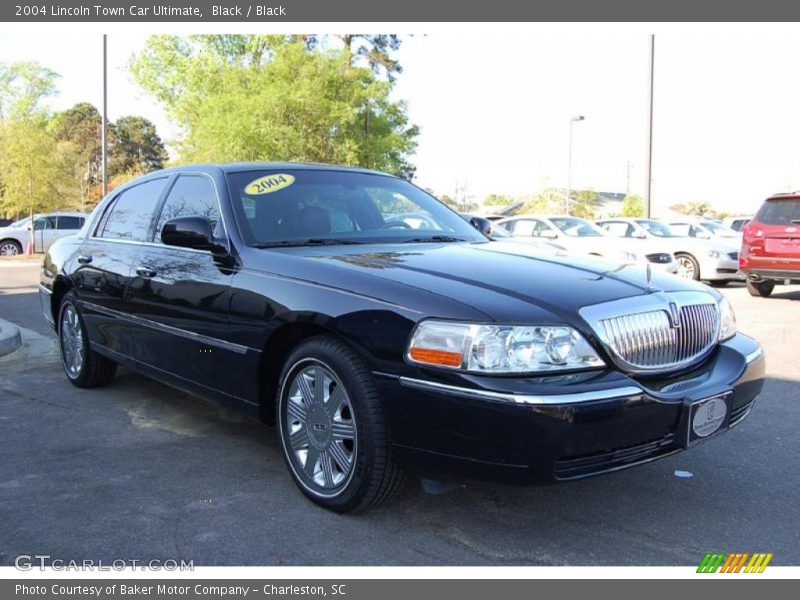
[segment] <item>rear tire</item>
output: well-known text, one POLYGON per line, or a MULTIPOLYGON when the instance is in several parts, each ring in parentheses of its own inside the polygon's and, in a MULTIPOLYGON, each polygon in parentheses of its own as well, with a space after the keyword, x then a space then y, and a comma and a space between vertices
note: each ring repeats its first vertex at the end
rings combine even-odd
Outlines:
POLYGON ((9 239, 0 241, 0 256, 13 256, 22 254, 23 249, 20 243, 15 240, 9 239))
POLYGON ((700 268, 698 262, 692 255, 685 253, 679 253, 675 255, 678 266, 677 276, 686 279, 691 279, 696 281, 700 281, 700 268))
POLYGON ((85 325, 72 293, 68 292, 63 298, 59 308, 58 331, 60 355, 65 372, 70 382, 77 387, 84 388, 91 388, 105 386, 112 380, 117 368, 116 363, 92 350, 89 345, 88 336, 85 325))
POLYGON ((346 345, 329 336, 319 336, 301 343, 289 356, 281 373, 276 408, 283 457, 298 488, 310 499, 321 506, 341 513, 362 511, 378 504, 393 494, 402 485, 403 475, 393 458, 382 403, 369 370, 360 358, 346 345))
POLYGON ((751 296, 764 297, 770 296, 773 291, 776 283, 772 281, 767 281, 755 282, 748 280, 746 284, 747 285, 747 289, 751 296))

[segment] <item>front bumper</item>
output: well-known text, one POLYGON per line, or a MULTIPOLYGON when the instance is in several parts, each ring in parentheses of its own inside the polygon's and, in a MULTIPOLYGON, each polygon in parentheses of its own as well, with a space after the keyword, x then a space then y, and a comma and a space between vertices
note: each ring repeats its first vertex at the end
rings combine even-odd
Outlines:
POLYGON ((534 378, 491 377, 427 371, 404 377, 376 372, 375 376, 386 404, 391 434, 398 459, 408 468, 429 475, 488 479, 524 483, 539 483, 580 478, 633 466, 678 452, 687 446, 689 413, 694 402, 721 394, 730 393, 729 427, 739 424, 748 414, 764 383, 764 360, 760 345, 749 337, 739 334, 720 345, 711 357, 694 370, 675 376, 640 382, 614 370, 534 378))
POLYGON ((727 255, 723 255, 719 258, 715 258, 708 256, 700 258, 700 276, 701 280, 714 281, 728 280, 745 281, 745 274, 740 270, 739 265, 738 257, 735 259, 727 255))

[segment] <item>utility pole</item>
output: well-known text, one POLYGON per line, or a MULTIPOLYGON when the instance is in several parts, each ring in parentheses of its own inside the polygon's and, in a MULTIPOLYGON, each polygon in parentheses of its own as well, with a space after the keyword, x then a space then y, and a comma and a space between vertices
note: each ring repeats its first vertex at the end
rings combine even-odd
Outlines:
POLYGON ((630 195, 630 188, 631 166, 631 162, 628 158, 626 168, 626 196, 630 195))
POLYGON ((103 34, 103 104, 102 117, 101 140, 102 166, 102 194, 104 198, 108 191, 107 170, 108 155, 107 148, 107 131, 108 127, 107 120, 107 34, 103 34))
POLYGON ((648 101, 649 101, 648 122, 648 140, 647 149, 646 172, 645 207, 646 217, 651 218, 652 167, 653 133, 654 76, 655 37, 652 33, 650 37, 649 54, 648 101))

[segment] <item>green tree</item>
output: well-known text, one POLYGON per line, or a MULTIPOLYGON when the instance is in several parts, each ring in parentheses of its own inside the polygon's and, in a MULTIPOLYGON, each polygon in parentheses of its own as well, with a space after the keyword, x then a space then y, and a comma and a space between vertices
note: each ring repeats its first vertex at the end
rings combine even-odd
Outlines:
POLYGON ((673 204, 669 208, 674 211, 689 216, 703 216, 708 213, 712 213, 713 211, 710 203, 703 201, 696 201, 694 202, 673 204))
POLYGON ((564 212, 564 196, 562 191, 551 189, 546 189, 536 196, 527 200, 519 211, 519 214, 559 214, 564 212))
MULTIPOLYGON (((356 66, 361 63, 366 63, 376 75, 384 74, 389 81, 394 81, 397 74, 402 73, 402 67, 392 54, 400 48, 402 41, 398 35, 390 34, 338 34, 333 36, 341 41, 349 54, 351 65, 356 66)), ((318 49, 324 42, 327 36, 313 34, 315 35, 297 36, 292 39, 298 39, 304 43, 308 49, 313 50, 318 49)))
POLYGON ((59 77, 57 73, 34 62, 18 62, 14 63, 0 63, 0 120, 18 120, 32 118, 43 114, 44 110, 41 106, 42 100, 56 93, 55 81, 59 77))
POLYGON ((139 116, 123 116, 111 125, 112 142, 109 154, 109 172, 112 176, 117 174, 128 173, 142 174, 162 168, 168 157, 163 143, 156 131, 155 125, 146 118, 139 116))
POLYGON ((505 195, 491 194, 484 199, 484 204, 488 206, 507 206, 511 204, 515 199, 505 195))
POLYGON ((90 199, 91 189, 100 184, 102 167, 101 140, 102 118, 99 112, 92 104, 83 102, 54 115, 49 124, 49 128, 56 141, 55 158, 62 162, 64 171, 68 174, 64 182, 71 190, 70 196, 76 196, 78 200, 76 207, 86 210, 93 204, 90 199))
POLYGON ((641 217, 645 216, 645 212, 643 200, 640 196, 627 194, 623 200, 621 208, 621 216, 632 218, 641 217))
POLYGON ((154 36, 148 39, 143 51, 132 60, 131 69, 137 82, 164 104, 169 114, 184 132, 177 142, 181 161, 281 160, 334 163, 379 169, 410 178, 415 170, 409 159, 416 147, 417 127, 408 123, 406 103, 390 100, 393 82, 378 80, 370 69, 351 65, 350 50, 323 50, 309 46, 306 40, 295 36, 260 35, 254 36, 204 36, 154 36))
POLYGON ((596 219, 596 213, 599 202, 599 197, 598 193, 592 190, 582 190, 577 193, 575 198, 569 204, 569 211, 572 216, 592 220, 596 219))
POLYGON ((48 127, 49 115, 41 103, 45 98, 55 93, 55 82, 57 74, 35 63, 0 64, 0 212, 8 216, 20 216, 25 214, 53 209, 73 200, 69 192, 69 179, 63 170, 63 163, 54 152, 56 141, 48 127))

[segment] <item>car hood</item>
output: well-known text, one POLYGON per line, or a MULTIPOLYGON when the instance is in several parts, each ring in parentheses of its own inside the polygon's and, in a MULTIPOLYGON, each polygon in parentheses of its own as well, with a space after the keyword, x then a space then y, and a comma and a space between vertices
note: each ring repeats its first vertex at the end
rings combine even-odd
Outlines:
MULTIPOLYGON (((647 270, 643 266, 625 265, 591 257, 553 255, 530 246, 512 242, 463 243, 374 244, 366 245, 309 247, 280 249, 276 251, 294 264, 281 267, 292 269, 293 276, 369 296, 376 287, 370 285, 376 278, 437 295, 463 305, 468 305, 494 320, 527 322, 546 312, 574 322, 581 307, 648 293, 647 270)), ((708 291, 707 287, 652 270, 651 276, 652 289, 667 291, 690 290, 708 291)), ((277 250, 266 250, 262 256, 277 250)))

